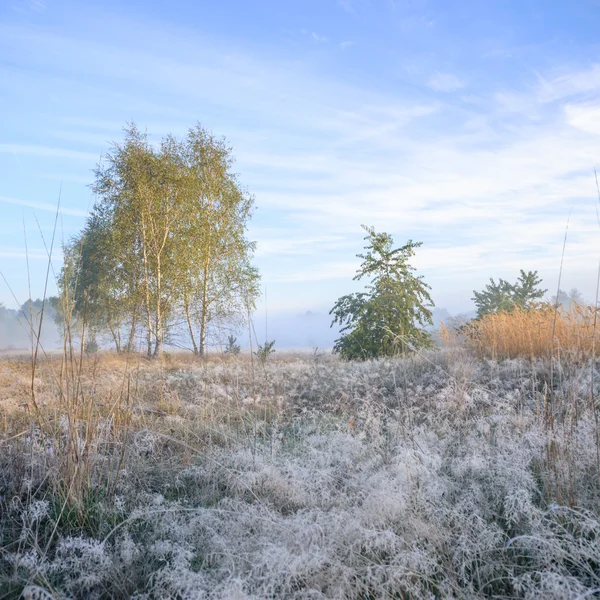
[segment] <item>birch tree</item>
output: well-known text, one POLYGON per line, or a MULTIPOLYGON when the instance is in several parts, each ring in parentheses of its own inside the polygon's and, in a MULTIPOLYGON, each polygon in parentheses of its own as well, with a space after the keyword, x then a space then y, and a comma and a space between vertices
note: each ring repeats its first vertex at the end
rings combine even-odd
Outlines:
POLYGON ((130 341, 139 324, 145 331, 148 357, 160 356, 171 324, 182 314, 195 353, 201 355, 206 352, 209 327, 218 323, 240 320, 253 305, 258 292, 258 271, 250 264, 256 246, 247 239, 247 224, 252 212, 254 199, 241 185, 232 170, 233 160, 231 148, 199 125, 189 130, 188 135, 181 141, 168 134, 157 147, 150 145, 147 135, 131 125, 126 128, 124 143, 116 144, 97 168, 93 188, 98 198, 92 216, 82 234, 72 242, 70 249, 73 256, 69 285, 80 284, 80 313, 83 299, 101 313, 102 299, 106 300, 105 313, 113 319, 102 321, 110 329, 116 344, 120 348, 121 325, 113 324, 115 314, 107 308, 116 304, 130 310, 130 341), (75 254, 82 265, 73 269, 75 254))
POLYGON ((249 305, 253 308, 258 292, 258 272, 250 263, 256 246, 246 238, 247 224, 252 212, 254 201, 253 197, 240 186, 237 176, 232 172, 233 161, 231 149, 224 140, 218 139, 199 125, 189 130, 184 146, 183 153, 188 174, 187 190, 191 214, 185 225, 187 230, 183 236, 188 242, 180 276, 182 304, 194 353, 202 355, 206 352, 209 325, 219 322, 237 320, 246 313, 249 305))
POLYGON ((126 129, 125 141, 122 145, 114 144, 113 150, 96 170, 96 179, 93 189, 100 199, 101 204, 110 214, 111 226, 115 248, 124 263, 130 266, 131 276, 137 278, 143 301, 143 313, 145 322, 148 356, 159 356, 162 351, 165 337, 165 324, 174 305, 174 280, 176 273, 174 266, 178 243, 177 229, 184 216, 185 204, 181 190, 181 171, 177 164, 178 143, 169 135, 162 142, 159 150, 155 150, 149 143, 147 134, 140 132, 134 124, 126 129))
POLYGON ((61 291, 61 303, 76 321, 85 319, 92 339, 98 333, 105 332, 109 334, 118 352, 132 350, 140 313, 139 277, 135 277, 113 240, 113 232, 109 218, 100 206, 96 206, 87 220, 84 229, 64 247, 65 262, 59 280, 59 287, 61 291))

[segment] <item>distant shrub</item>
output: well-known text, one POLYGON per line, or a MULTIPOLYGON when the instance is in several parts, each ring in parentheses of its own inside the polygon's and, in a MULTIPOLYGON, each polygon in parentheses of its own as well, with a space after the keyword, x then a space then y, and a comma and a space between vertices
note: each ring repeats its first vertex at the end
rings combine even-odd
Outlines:
POLYGON ((241 348, 237 343, 237 339, 234 335, 229 335, 226 346, 224 352, 225 354, 236 355, 240 354, 241 348))
POLYGON ((90 338, 85 344, 85 349, 86 353, 91 354, 97 353, 99 350, 99 345, 96 339, 94 338, 90 338))
POLYGON ((275 340, 271 341, 265 341, 265 345, 258 345, 258 349, 254 352, 260 362, 265 363, 271 354, 275 352, 274 346, 275 340))

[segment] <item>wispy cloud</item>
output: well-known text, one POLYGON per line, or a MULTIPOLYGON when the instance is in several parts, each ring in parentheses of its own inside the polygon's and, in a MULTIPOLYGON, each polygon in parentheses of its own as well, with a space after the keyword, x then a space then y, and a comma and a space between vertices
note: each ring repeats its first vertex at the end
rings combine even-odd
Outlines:
POLYGON ((538 99, 543 102, 549 102, 566 98, 583 93, 596 92, 600 89, 600 63, 596 63, 585 69, 565 69, 547 76, 538 73, 536 89, 538 99))
POLYGON ((565 105, 565 115, 567 123, 585 132, 600 135, 600 101, 596 104, 565 105))
MULTIPOLYGON (((29 248, 27 252, 22 248, 18 248, 4 247, 0 246, 0 258, 10 258, 34 260, 41 260, 48 261, 48 254, 45 249, 37 248, 29 248)), ((62 256, 62 250, 58 249, 57 250, 52 258, 59 260, 62 256)))
POLYGON ((9 153, 19 155, 24 155, 42 157, 47 157, 88 161, 97 161, 99 157, 97 155, 86 152, 40 145, 24 145, 18 144, 0 143, 0 153, 9 153))
MULTIPOLYGON (((0 203, 16 205, 27 207, 43 211, 49 211, 55 213, 57 212, 57 204, 43 203, 4 196, 0 196, 0 203)), ((67 215, 84 217, 88 215, 88 211, 60 206, 60 213, 67 215)))
POLYGON ((355 41, 343 41, 339 44, 341 49, 344 50, 357 44, 356 43, 355 41))
POLYGON ((445 92, 451 92, 459 89, 465 87, 464 83, 460 78, 453 74, 436 72, 428 81, 428 86, 434 90, 445 92))
POLYGON ((325 36, 317 32, 308 30, 303 28, 300 31, 301 34, 309 38, 313 41, 317 43, 324 43, 328 42, 328 38, 325 36))
MULTIPOLYGON (((325 251, 329 251, 348 247, 348 242, 346 237, 341 235, 332 235, 316 237, 311 237, 310 234, 305 233, 298 237, 292 238, 270 237, 269 232, 263 231, 260 235, 257 247, 257 256, 280 256, 284 255, 303 256, 312 256, 317 255, 325 251)), ((257 238, 256 232, 252 230, 250 233, 253 238, 257 238)), ((279 236, 281 232, 275 229, 274 235, 279 236)))
POLYGON ((13 10, 17 12, 25 13, 30 12, 41 12, 45 11, 47 7, 45 2, 41 0, 20 0, 12 5, 13 10))
POLYGON ((358 266, 356 261, 332 261, 318 264, 312 267, 298 270, 289 270, 287 273, 270 276, 270 281, 274 283, 311 282, 320 281, 328 281, 340 279, 349 280, 355 275, 358 266))
POLYGON ((50 173, 40 174, 40 178, 64 183, 71 183, 82 184, 86 186, 90 186, 94 180, 94 176, 90 171, 90 175, 78 175, 66 173, 50 173))
POLYGON ((344 11, 350 14, 355 14, 355 9, 351 0, 338 0, 338 3, 344 11))

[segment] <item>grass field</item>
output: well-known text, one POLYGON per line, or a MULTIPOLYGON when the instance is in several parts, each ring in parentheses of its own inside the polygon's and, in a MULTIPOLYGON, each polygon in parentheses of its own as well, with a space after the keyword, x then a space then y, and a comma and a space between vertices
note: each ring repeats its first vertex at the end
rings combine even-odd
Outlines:
POLYGON ((197 361, 183 355, 168 355, 160 362, 108 354, 38 359, 32 385, 31 361, 25 357, 0 361, 0 598, 34 597, 35 590, 45 598, 225 599, 526 598, 572 599, 600 597, 600 546, 597 376, 590 361, 538 358, 492 361, 456 347, 409 358, 348 364, 325 354, 276 355, 263 365, 244 356, 197 361))

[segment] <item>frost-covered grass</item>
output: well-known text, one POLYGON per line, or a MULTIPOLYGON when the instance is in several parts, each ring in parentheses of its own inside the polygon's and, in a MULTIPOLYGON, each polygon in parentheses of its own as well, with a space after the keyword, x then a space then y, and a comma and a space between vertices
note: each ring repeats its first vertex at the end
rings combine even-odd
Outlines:
POLYGON ((457 349, 407 359, 347 364, 325 355, 272 360, 262 367, 243 359, 197 363, 173 358, 160 365, 145 362, 126 365, 119 358, 103 357, 86 365, 80 376, 82 424, 73 423, 60 410, 51 379, 52 363, 41 365, 36 387, 39 412, 6 411, 0 437, 0 598, 18 598, 27 586, 37 585, 58 598, 219 599, 531 598, 568 599, 600 597, 600 482, 598 478, 597 424, 591 392, 591 364, 554 364, 524 361, 482 362, 457 349))

